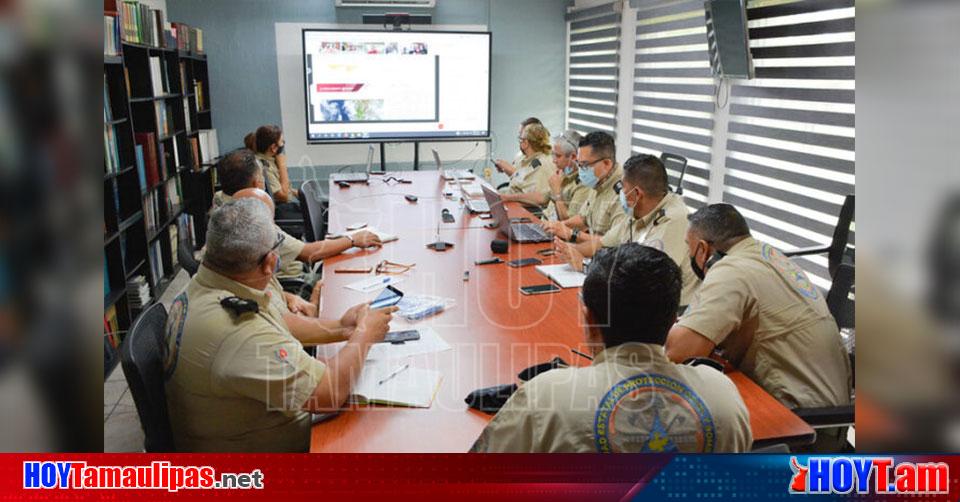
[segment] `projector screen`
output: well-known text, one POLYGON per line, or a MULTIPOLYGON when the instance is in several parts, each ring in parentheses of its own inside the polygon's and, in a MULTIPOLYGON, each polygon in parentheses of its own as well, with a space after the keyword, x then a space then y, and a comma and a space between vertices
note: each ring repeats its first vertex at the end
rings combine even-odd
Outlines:
POLYGON ((302 29, 307 143, 383 140, 473 138, 487 137, 489 132, 491 36, 489 32, 385 31, 302 29))

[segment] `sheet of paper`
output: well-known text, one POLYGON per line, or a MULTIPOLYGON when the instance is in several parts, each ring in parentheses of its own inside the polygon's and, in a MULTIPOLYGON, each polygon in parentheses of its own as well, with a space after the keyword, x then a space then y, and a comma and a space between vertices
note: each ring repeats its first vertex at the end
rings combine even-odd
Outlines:
POLYGON ((393 285, 403 281, 403 277, 391 276, 372 276, 344 286, 345 287, 352 290, 364 293, 369 293, 381 290, 388 285, 393 285))
POLYGON ((364 366, 351 394, 351 401, 357 403, 369 403, 426 408, 430 407, 441 382, 442 376, 438 371, 416 368, 406 363, 367 361, 364 366))
MULTIPOLYGON (((446 351, 452 348, 434 329, 427 327, 416 328, 420 334, 420 340, 408 341, 401 344, 381 343, 374 344, 369 350, 366 358, 368 361, 377 360, 398 359, 416 355, 446 351)), ((391 331, 398 331, 406 328, 396 330, 392 329, 391 331)))
POLYGON ((581 272, 576 271, 568 264, 558 264, 556 265, 539 265, 535 267, 538 272, 555 281, 560 287, 565 288, 582 287, 584 281, 586 276, 581 272))
POLYGON ((333 234, 328 234, 328 236, 332 237, 348 235, 353 235, 362 231, 367 231, 376 235, 384 243, 390 242, 398 240, 398 235, 386 233, 378 230, 374 227, 367 226, 359 229, 349 231, 345 231, 333 234))

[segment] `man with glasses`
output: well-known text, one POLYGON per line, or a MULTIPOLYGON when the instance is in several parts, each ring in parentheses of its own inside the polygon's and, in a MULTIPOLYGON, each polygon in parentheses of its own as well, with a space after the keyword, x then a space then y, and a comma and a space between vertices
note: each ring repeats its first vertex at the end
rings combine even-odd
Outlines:
POLYGON ((681 269, 683 286, 681 297, 681 309, 689 304, 700 281, 691 269, 685 238, 688 225, 687 218, 689 211, 682 198, 670 190, 665 166, 659 158, 645 154, 638 154, 631 157, 625 162, 619 196, 619 204, 626 217, 602 236, 588 235, 578 243, 568 243, 555 238, 555 246, 559 256, 577 270, 582 270, 586 259, 594 256, 599 249, 613 247, 629 242, 637 242, 666 252, 681 269))
POLYGON ((625 218, 618 201, 619 197, 617 188, 622 177, 622 168, 616 163, 615 156, 616 150, 613 138, 605 132, 595 131, 590 133, 579 142, 578 160, 577 164, 579 183, 591 190, 579 213, 560 221, 544 223, 544 228, 561 240, 573 243, 584 242, 587 238, 587 233, 597 236, 602 236, 621 220, 625 218))
POLYGON ((372 344, 382 341, 395 308, 372 310, 365 306, 356 310, 348 323, 341 321, 347 343, 334 357, 322 363, 306 353, 301 345, 315 340, 299 338, 287 326, 281 309, 272 298, 271 282, 280 262, 278 251, 285 238, 275 230, 269 210, 259 201, 247 198, 227 203, 211 212, 207 234, 206 253, 196 275, 172 303, 166 326, 165 391, 176 450, 190 452, 306 451, 309 446, 311 414, 339 409, 347 399, 353 382, 372 344))
POLYGON ((693 453, 749 451, 752 441, 748 412, 734 384, 721 372, 711 367, 673 364, 665 355, 663 344, 675 319, 681 289, 680 270, 669 256, 655 249, 632 243, 599 252, 584 282, 581 300, 585 343, 594 357, 590 366, 555 369, 541 373, 521 386, 499 411, 472 446, 474 452, 676 452, 693 453))
POLYGON ((506 202, 516 201, 528 206, 547 207, 543 213, 546 218, 553 220, 564 220, 577 213, 591 191, 579 183, 576 164, 578 144, 582 138, 580 134, 573 130, 567 130, 561 135, 554 138, 552 151, 554 164, 556 168, 555 172, 548 180, 549 189, 544 191, 531 191, 518 194, 505 194, 501 195, 502 200, 506 202))

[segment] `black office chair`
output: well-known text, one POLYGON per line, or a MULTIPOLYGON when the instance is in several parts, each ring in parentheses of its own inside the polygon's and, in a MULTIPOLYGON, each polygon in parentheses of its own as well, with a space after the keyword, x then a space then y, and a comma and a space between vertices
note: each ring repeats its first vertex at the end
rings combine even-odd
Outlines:
POLYGON ((177 253, 179 263, 188 274, 192 277, 198 272, 199 264, 195 258, 193 251, 186 239, 179 239, 177 253))
POLYGON ((122 368, 137 409, 141 425, 145 435, 144 447, 147 453, 175 451, 171 426, 169 421, 164 384, 163 357, 164 332, 167 314, 163 305, 158 302, 149 307, 136 319, 120 349, 120 355, 122 368))
POLYGON ((665 167, 668 167, 672 163, 679 165, 677 169, 679 172, 679 176, 677 181, 677 185, 674 191, 679 195, 683 195, 683 188, 682 184, 688 162, 687 158, 679 155, 666 152, 663 152, 660 157, 665 167))
POLYGON ((304 228, 304 240, 308 242, 313 242, 324 239, 326 235, 328 203, 324 200, 322 189, 318 180, 309 180, 302 183, 299 193, 300 206, 303 214, 304 228))
MULTIPOLYGON (((852 264, 843 263, 838 266, 837 272, 827 296, 828 307, 840 329, 855 328, 855 302, 849 297, 855 289, 855 268, 852 264)), ((855 420, 855 405, 852 403, 848 405, 812 408, 802 408, 794 409, 793 412, 815 429, 837 427, 844 427, 853 425, 855 420)), ((848 351, 851 369, 855 370, 855 351, 848 351)))
POLYGON ((855 263, 855 253, 848 245, 851 225, 854 221, 855 213, 855 195, 851 194, 846 196, 842 206, 830 245, 804 248, 783 252, 787 256, 793 257, 827 253, 828 257, 828 270, 831 277, 835 277, 838 268, 841 263, 855 263))

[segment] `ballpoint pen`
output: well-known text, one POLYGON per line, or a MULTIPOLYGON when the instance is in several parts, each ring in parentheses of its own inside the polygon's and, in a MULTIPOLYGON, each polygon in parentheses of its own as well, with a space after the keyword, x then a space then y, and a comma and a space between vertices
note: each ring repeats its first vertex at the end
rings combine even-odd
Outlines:
POLYGON ((404 366, 398 369, 383 379, 379 380, 378 385, 381 385, 390 380, 402 372, 409 368, 409 364, 405 364, 404 366))

